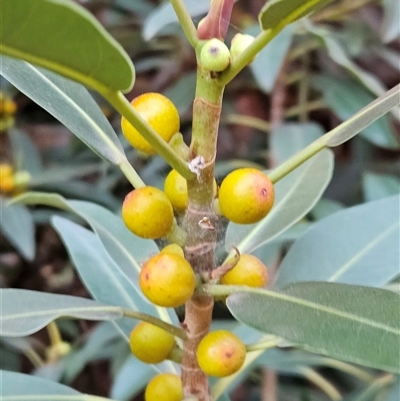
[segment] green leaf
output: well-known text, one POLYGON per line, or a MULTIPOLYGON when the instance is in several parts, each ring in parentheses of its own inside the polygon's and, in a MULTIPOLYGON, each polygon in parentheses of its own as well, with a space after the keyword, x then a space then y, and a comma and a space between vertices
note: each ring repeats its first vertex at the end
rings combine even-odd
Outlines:
POLYGON ((400 10, 400 3, 396 0, 383 0, 382 2, 384 14, 384 17, 382 25, 382 37, 385 42, 390 42, 394 40, 400 36, 400 26, 399 22, 400 10))
POLYGON ((241 322, 263 332, 276 335, 306 350, 355 363, 394 372, 400 372, 400 323, 398 309, 400 298, 398 294, 381 289, 333 283, 308 282, 293 284, 280 291, 266 290, 249 290, 253 292, 240 292, 230 295, 227 299, 227 306, 235 318, 241 322))
POLYGON ((87 299, 65 295, 53 294, 35 291, 19 289, 0 289, 0 298, 2 302, 2 313, 0 317, 1 328, 0 335, 12 337, 25 336, 29 335, 41 329, 54 320, 60 317, 70 317, 89 320, 112 320, 121 318, 123 315, 120 307, 106 305, 87 299))
POLYGON ((287 25, 307 15, 331 2, 333 0, 270 0, 263 7, 259 15, 259 20, 262 30, 272 29, 280 25, 287 25))
MULTIPOLYGON (((275 83, 276 78, 281 68, 283 62, 290 47, 295 29, 295 25, 292 25, 285 28, 269 42, 268 46, 264 47, 259 53, 255 59, 250 65, 250 68, 255 79, 260 88, 267 93, 271 92, 275 83)), ((246 30, 246 33, 255 36, 260 32, 260 28, 256 26, 246 30)))
POLYGON ((143 363, 130 354, 114 378, 110 392, 110 396, 118 400, 131 400, 137 393, 143 389, 145 383, 148 383, 153 376, 159 371, 156 366, 143 363))
POLYGON ((130 91, 135 80, 133 64, 123 49, 90 13, 72 1, 64 0, 2 0, 1 7, 2 12, 0 46, 1 52, 6 55, 33 63, 88 86, 97 89, 101 87, 112 90, 130 91))
POLYGON ((398 396, 400 392, 400 377, 397 377, 397 378, 389 394, 387 399, 384 400, 386 401, 396 401, 398 400, 398 396))
POLYGON ((120 339, 120 335, 111 324, 110 322, 104 322, 97 325, 90 333, 86 339, 86 343, 81 348, 77 349, 74 348, 60 361, 63 366, 63 372, 62 376, 65 383, 69 383, 72 382, 88 363, 99 359, 104 356, 104 350, 119 339, 120 339))
POLYGON ((372 74, 364 70, 351 60, 340 45, 334 38, 333 32, 325 28, 315 27, 310 23, 307 23, 306 26, 310 32, 322 40, 332 60, 346 69, 352 74, 371 92, 377 96, 380 96, 385 93, 386 89, 380 81, 372 74))
POLYGON ((367 201, 372 201, 384 198, 392 195, 399 194, 400 190, 400 180, 395 176, 389 175, 377 174, 370 172, 365 172, 362 180, 364 196, 367 201))
POLYGON ((138 310, 138 304, 145 300, 134 296, 136 292, 131 282, 110 257, 99 239, 95 234, 84 228, 70 221, 60 217, 56 216, 52 220, 52 224, 65 244, 72 260, 84 284, 93 297, 98 301, 123 307, 138 310))
POLYGON ((332 215, 316 223, 300 238, 295 242, 284 259, 279 269, 275 285, 279 287, 283 287, 290 283, 301 281, 326 281, 373 286, 382 286, 398 275, 400 262, 399 255, 399 208, 400 200, 399 196, 393 196, 379 201, 371 202, 347 209, 332 215))
POLYGON ((0 56, 0 66, 2 75, 16 87, 56 118, 69 129, 89 147, 100 156, 114 164, 118 164, 126 158, 122 147, 117 136, 112 127, 97 104, 86 89, 81 85, 38 67, 29 64, 23 61, 0 56))
POLYGON ((141 265, 151 254, 155 254, 160 251, 154 241, 141 239, 130 232, 123 223, 122 219, 103 207, 89 202, 68 200, 57 194, 48 194, 35 192, 31 192, 22 195, 14 200, 27 204, 42 204, 66 210, 76 214, 87 222, 95 232, 101 241, 105 249, 108 253, 115 263, 115 269, 118 269, 130 283, 133 288, 130 290, 135 297, 135 302, 139 310, 143 312, 152 314, 156 311, 160 317, 175 324, 178 323, 176 313, 171 309, 156 307, 145 299, 138 284, 141 265))
MULTIPOLYGON (((166 2, 159 5, 155 10, 151 12, 145 20, 143 24, 143 38, 147 41, 153 38, 159 32, 165 27, 170 24, 178 21, 176 14, 170 2, 166 2)), ((209 10, 210 6, 209 2, 204 1, 192 0, 183 0, 184 5, 189 14, 194 17, 204 14, 209 10)))
POLYGON ((0 198, 0 230, 7 239, 22 255, 26 260, 33 260, 35 253, 35 229, 31 213, 25 206, 19 205, 6 205, 7 198, 0 198))
POLYGON ((251 252, 262 245, 270 241, 301 219, 312 208, 322 195, 331 178, 334 164, 332 152, 325 149, 314 156, 298 168, 293 171, 281 180, 275 184, 275 203, 272 209, 266 217, 257 224, 249 225, 239 225, 231 223, 229 224, 226 235, 226 249, 231 250, 232 245, 237 246, 242 253, 247 253, 251 252))
POLYGON ((17 170, 24 170, 28 171, 31 175, 39 173, 43 170, 40 155, 33 142, 28 135, 24 132, 20 130, 16 129, 9 129, 9 138, 13 156, 13 164, 17 170))
POLYGON ((0 381, 2 385, 1 393, 2 397, 2 401, 19 401, 23 400, 30 401, 42 401, 46 400, 57 401, 113 401, 113 400, 106 398, 84 394, 62 384, 53 381, 30 375, 2 370, 0 372, 0 381))
POLYGON ((270 143, 272 155, 275 164, 278 165, 282 163, 314 141, 324 134, 323 128, 318 124, 310 122, 311 123, 283 123, 273 128, 270 133, 270 143))
MULTIPOLYGON (((372 117, 371 111, 374 105, 377 112, 380 106, 376 103, 372 103, 374 98, 363 86, 353 80, 341 79, 327 75, 321 75, 316 77, 311 81, 314 86, 321 91, 327 104, 331 107, 334 112, 345 124, 344 128, 349 127, 352 122, 353 115, 360 110, 360 123, 354 123, 355 128, 366 119, 372 117)), ((362 129, 358 129, 357 133, 361 131, 360 135, 375 145, 390 149, 398 149, 400 146, 399 142, 393 133, 388 116, 383 116, 377 120, 362 125, 362 129)), ((355 135, 348 136, 345 134, 341 143, 355 135)), ((335 144, 329 146, 336 146, 337 140, 335 144)), ((347 129, 350 135, 351 130, 347 129)), ((397 97, 397 104, 399 102, 397 97)))

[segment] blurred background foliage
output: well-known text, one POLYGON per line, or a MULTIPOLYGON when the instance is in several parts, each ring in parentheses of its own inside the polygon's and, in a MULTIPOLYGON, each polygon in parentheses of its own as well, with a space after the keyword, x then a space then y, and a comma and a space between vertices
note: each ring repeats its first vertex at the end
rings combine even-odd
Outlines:
MULTIPOLYGON (((339 0, 320 11, 287 27, 270 44, 226 89, 219 134, 216 174, 218 183, 230 171, 241 166, 256 165, 266 169, 276 166, 315 139, 333 128, 400 81, 400 7, 397 0, 339 0)), ((0 77, 0 164, 12 166, 13 185, 1 185, 0 283, 2 287, 26 288, 42 291, 87 296, 55 231, 49 224, 51 215, 64 213, 50 208, 15 205, 5 209, 6 200, 27 190, 57 192, 69 199, 87 200, 100 204, 119 215, 122 200, 131 187, 118 169, 104 162, 50 115, 0 77)), ((181 133, 189 144, 195 82, 196 60, 168 2, 144 0, 80 0, 80 4, 90 10, 127 51, 136 66, 137 80, 129 99, 145 92, 162 92, 175 103, 181 114, 181 133)), ((88 322, 60 321, 59 326, 64 340, 72 343, 72 351, 64 358, 49 359, 45 352, 50 340, 45 329, 31 337, 16 339, 0 339, 1 369, 29 372, 66 383, 81 391, 121 399, 141 399, 132 388, 125 388, 124 372, 128 372, 127 345, 119 339, 118 333, 108 330, 109 323, 94 324, 88 322)), ((383 198, 400 192, 400 117, 398 110, 379 119, 350 141, 334 149, 335 167, 333 178, 322 199, 300 224, 305 224, 318 220, 346 207, 383 198)), ((161 187, 169 168, 160 157, 145 158, 129 147, 121 134, 120 118, 102 98, 93 95, 119 136, 130 161, 147 184, 161 187)), ((327 400, 313 381, 299 377, 290 360, 285 366, 279 357, 278 400, 327 400)), ((238 32, 257 34, 259 28, 257 16, 265 0, 238 0, 234 8, 226 43, 238 32)), ((232 400, 258 400, 270 377, 259 368, 250 372, 247 380, 232 395, 232 400)), ((360 398, 363 394, 356 380, 332 368, 324 368, 323 373, 351 400, 375 400, 374 393, 368 398, 360 398)), ((185 1, 196 24, 209 8, 209 0, 185 1)), ((283 253, 290 244, 264 252, 264 259, 277 270, 283 253)), ((217 317, 228 317, 225 307, 218 306, 217 317)), ((395 401, 396 388, 381 399, 395 401)), ((292 234, 291 241, 303 232, 300 226, 292 234)), ((392 287, 399 289, 396 280, 392 287)))

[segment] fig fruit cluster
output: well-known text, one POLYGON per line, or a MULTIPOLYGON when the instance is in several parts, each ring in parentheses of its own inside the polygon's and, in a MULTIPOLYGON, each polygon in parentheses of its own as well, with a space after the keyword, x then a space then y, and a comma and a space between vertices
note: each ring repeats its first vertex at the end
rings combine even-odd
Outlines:
POLYGON ((230 50, 224 42, 216 38, 212 38, 205 43, 201 49, 199 61, 202 67, 213 72, 221 72, 227 69, 232 61, 236 59, 246 48, 252 44, 255 38, 250 35, 239 33, 232 38, 230 50))
MULTIPOLYGON (((150 186, 137 188, 127 194, 122 206, 122 218, 129 230, 140 238, 153 239, 169 238, 181 216, 187 211, 189 202, 187 180, 173 169, 166 177, 163 190, 150 186)), ((155 306, 176 308, 184 304, 194 295, 197 280, 192 267, 186 258, 183 249, 172 242, 143 263, 139 276, 139 285, 144 296, 155 306)), ((219 187, 214 179, 214 198, 220 213, 232 222, 239 224, 253 224, 264 218, 272 208, 274 201, 274 187, 268 176, 261 171, 253 168, 240 168, 228 174, 219 187)), ((218 330, 204 335, 197 348, 196 357, 200 369, 209 376, 224 377, 234 374, 242 367, 246 356, 246 348, 242 341, 233 333, 223 330, 218 330)), ((143 362, 154 364, 160 363, 167 359, 175 360, 180 345, 172 333, 152 323, 142 321, 134 327, 130 335, 130 348, 133 355, 143 362)), ((143 119, 167 142, 179 131, 179 117, 178 112, 172 102, 161 94, 149 93, 135 98, 131 103, 143 119)), ((219 278, 219 283, 225 285, 244 285, 254 287, 262 287, 268 285, 268 272, 266 267, 255 255, 243 254, 225 262, 227 267, 219 278)), ((162 399, 168 401, 179 401, 184 397, 181 378, 175 374, 163 373, 154 377, 149 383, 145 391, 145 400, 150 401, 162 399)), ((204 62, 206 67, 213 71, 221 71, 226 68, 231 57, 237 57, 252 40, 243 35, 234 39, 230 51, 226 47, 221 41, 212 39, 203 48, 202 53, 207 52, 209 56, 219 58, 222 54, 225 60, 224 65, 218 65, 217 60, 204 62)), ((137 150, 148 155, 155 154, 154 149, 128 121, 122 118, 122 131, 127 139, 137 150)))

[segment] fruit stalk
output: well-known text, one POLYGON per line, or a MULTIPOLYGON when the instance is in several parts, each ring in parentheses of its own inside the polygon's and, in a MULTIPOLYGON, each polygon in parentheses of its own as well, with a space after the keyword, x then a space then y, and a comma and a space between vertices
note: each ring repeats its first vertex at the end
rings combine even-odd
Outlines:
MULTIPOLYGON (((201 274, 212 271, 215 267, 214 256, 216 241, 216 231, 217 218, 212 207, 214 196, 214 169, 218 129, 221 110, 222 98, 224 87, 216 83, 215 74, 198 66, 196 96, 194 101, 193 112, 192 142, 190 148, 190 161, 198 160, 197 178, 188 181, 188 207, 184 219, 184 227, 187 234, 185 249, 185 256, 196 273, 201 274), (209 225, 201 225, 199 221, 207 221, 209 225)), ((212 318, 213 298, 207 294, 195 294, 185 305, 185 319, 183 325, 186 330, 188 338, 184 343, 182 363, 182 380, 185 397, 194 396, 200 401, 210 401, 208 378, 199 368, 196 357, 196 351, 200 341, 209 330, 212 318)))

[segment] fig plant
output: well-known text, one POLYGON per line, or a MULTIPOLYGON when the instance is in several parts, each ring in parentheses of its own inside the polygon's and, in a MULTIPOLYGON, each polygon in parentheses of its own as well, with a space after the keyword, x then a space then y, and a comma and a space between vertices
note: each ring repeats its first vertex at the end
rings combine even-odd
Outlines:
MULTIPOLYGON (((233 4, 232 0, 212 0, 207 14, 197 28, 182 0, 170 0, 182 29, 195 54, 197 63, 196 87, 189 149, 181 140, 179 111, 167 97, 158 93, 148 92, 129 101, 124 94, 132 90, 135 80, 135 70, 129 56, 88 11, 70 0, 2 0, 1 73, 7 80, 57 118, 102 158, 118 167, 133 187, 121 206, 122 218, 97 204, 65 199, 59 195, 33 192, 19 196, 13 202, 50 205, 77 215, 88 223, 93 232, 57 215, 51 222, 65 244, 81 278, 95 300, 16 289, 2 289, 1 335, 5 337, 27 336, 47 326, 54 351, 63 343, 54 320, 60 317, 112 321, 138 359, 149 364, 161 364, 146 371, 134 388, 145 388, 145 399, 209 401, 228 396, 226 392, 257 359, 268 367, 270 352, 290 347, 322 355, 317 364, 329 364, 356 377, 372 381, 370 373, 354 364, 387 372, 375 381, 385 378, 389 386, 400 372, 398 348, 400 333, 398 315, 399 293, 384 288, 398 273, 395 242, 398 231, 398 195, 343 211, 317 222, 297 240, 285 257, 270 288, 266 263, 253 255, 261 246, 279 239, 310 211, 322 195, 331 177, 333 165, 332 148, 344 143, 400 104, 399 85, 384 93, 345 122, 311 142, 272 169, 238 168, 226 175, 219 188, 215 185, 217 144, 223 97, 226 86, 285 28, 300 21, 306 24, 308 16, 331 2, 324 0, 274 0, 266 3, 259 14, 261 32, 254 38, 246 34, 235 37, 229 49, 225 42, 233 4), (114 130, 84 87, 99 92, 121 116, 122 133, 133 147, 146 156, 158 155, 173 169, 167 178, 163 191, 145 183, 129 161, 114 130), (236 334, 226 330, 211 330, 214 301, 224 299, 231 314, 240 324, 236 334), (218 237, 228 220, 225 261, 218 258, 218 237), (380 269, 379 255, 390 254, 389 262, 379 275, 373 273, 380 269), (174 308, 183 307, 185 316, 180 321, 174 308), (222 378, 211 387, 209 375, 222 378), (325 249, 321 257, 312 255, 318 247, 325 249), (46 27, 39 24, 44 14, 47 22, 46 27), (136 327, 130 319, 140 320, 136 327), (21 25, 17 36, 14 28, 21 25)), ((4 397, 77 395, 75 390, 38 378, 3 371, 4 397)), ((313 376, 315 383, 333 399, 341 399, 337 390, 328 383, 313 376)), ((8 179, 10 170, 4 165, 0 173, 8 179)))

